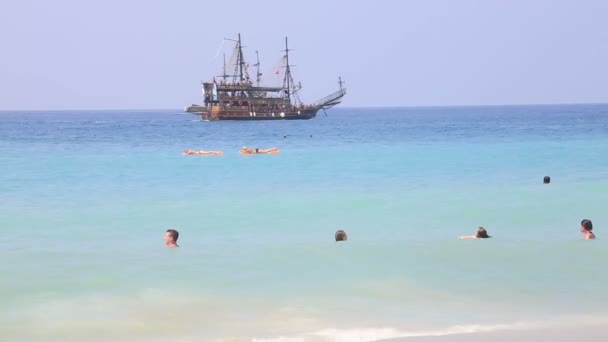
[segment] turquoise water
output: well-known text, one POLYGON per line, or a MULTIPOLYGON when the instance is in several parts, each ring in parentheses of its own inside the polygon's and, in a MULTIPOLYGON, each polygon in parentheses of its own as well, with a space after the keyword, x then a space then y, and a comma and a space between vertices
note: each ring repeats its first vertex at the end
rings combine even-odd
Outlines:
POLYGON ((297 122, 200 122, 194 116, 168 111, 0 112, 0 224, 3 228, 0 294, 0 336, 2 340, 255 341, 369 341, 387 337, 447 333, 532 322, 551 322, 606 317, 608 273, 600 271, 608 255, 604 234, 608 221, 608 105, 364 109, 336 109, 313 120, 297 122), (237 151, 241 147, 281 147, 281 155, 240 156, 237 151), (582 218, 593 219, 598 241, 582 241, 577 228, 582 218), (181 249, 167 250, 161 237, 169 226, 179 229, 181 249), (473 233, 483 224, 494 238, 482 241, 459 241, 456 236, 473 233), (224 150, 223 157, 181 156, 184 148, 224 150), (338 244, 332 238, 336 229, 346 229, 350 241, 338 244), (541 185, 544 175, 552 176, 552 185, 541 185))

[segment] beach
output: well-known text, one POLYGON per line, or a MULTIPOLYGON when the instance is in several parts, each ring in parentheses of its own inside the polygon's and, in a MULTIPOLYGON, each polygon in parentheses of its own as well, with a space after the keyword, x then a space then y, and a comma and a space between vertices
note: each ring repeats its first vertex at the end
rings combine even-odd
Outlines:
POLYGON ((461 342, 491 341, 493 342, 528 341, 547 341, 564 342, 587 341, 598 341, 608 339, 608 330, 605 325, 599 324, 581 325, 577 327, 561 328, 543 328, 520 330, 484 333, 468 334, 459 334, 446 336, 418 337, 384 340, 384 342, 461 342))
POLYGON ((546 340, 601 340, 605 331, 608 274, 598 271, 608 256, 606 242, 608 183, 608 105, 381 108, 337 108, 327 115, 300 122, 202 122, 196 116, 175 111, 68 111, 0 112, 0 216, 6 238, 0 240, 2 281, 0 285, 0 340, 14 341, 373 341, 399 338, 403 341, 546 340), (598 240, 584 242, 578 227, 582 219, 592 219, 598 240), (166 249, 162 238, 168 228, 179 229, 179 248, 166 249), (239 155, 241 147, 282 149, 279 155, 239 155), (474 234, 478 226, 483 226, 493 238, 459 241, 458 236, 474 234), (183 149, 223 151, 221 156, 183 156, 183 149), (348 233, 348 241, 336 243, 333 236, 340 228, 348 233), (543 184, 543 176, 551 176, 552 184, 543 184))

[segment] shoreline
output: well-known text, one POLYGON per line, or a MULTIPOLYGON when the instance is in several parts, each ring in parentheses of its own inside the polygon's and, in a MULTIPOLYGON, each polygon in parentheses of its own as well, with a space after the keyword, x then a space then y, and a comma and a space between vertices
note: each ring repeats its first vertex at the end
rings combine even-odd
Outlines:
POLYGON ((511 341, 526 342, 548 341, 557 342, 572 342, 591 341, 608 340, 608 326, 603 322, 598 321, 594 322, 575 324, 566 324, 560 325, 556 324, 524 328, 518 328, 490 331, 486 331, 466 333, 456 333, 447 335, 433 336, 421 336, 403 337, 379 340, 376 342, 481 342, 485 341, 498 342, 513 342, 511 341))

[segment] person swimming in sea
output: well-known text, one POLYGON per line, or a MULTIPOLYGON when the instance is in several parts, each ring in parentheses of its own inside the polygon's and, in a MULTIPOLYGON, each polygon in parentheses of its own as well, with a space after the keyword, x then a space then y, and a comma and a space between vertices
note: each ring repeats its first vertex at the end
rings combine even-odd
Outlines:
POLYGON ((185 149, 183 152, 184 155, 199 155, 208 156, 223 155, 223 152, 221 151, 211 151, 199 150, 195 150, 185 149))
POLYGON ((167 247, 172 248, 179 247, 179 245, 177 245, 177 241, 179 237, 179 233, 177 230, 170 228, 172 229, 167 229, 166 233, 165 233, 163 239, 164 237, 165 244, 167 247))
POLYGON ((580 228, 581 233, 582 233, 585 240, 589 240, 594 239, 596 238, 593 232, 592 233, 593 227, 593 225, 591 220, 585 219, 581 221, 580 228))
POLYGON ((483 227, 478 227, 475 235, 461 236, 459 238, 460 240, 469 239, 480 239, 491 238, 491 236, 489 236, 487 230, 483 227))
POLYGON ((347 235, 345 231, 343 230, 337 230, 335 234, 335 240, 336 242, 343 241, 347 241, 347 235))
POLYGON ((252 149, 251 149, 247 147, 243 147, 240 151, 241 156, 242 155, 261 154, 279 154, 280 150, 278 148, 258 149, 260 148, 252 149))

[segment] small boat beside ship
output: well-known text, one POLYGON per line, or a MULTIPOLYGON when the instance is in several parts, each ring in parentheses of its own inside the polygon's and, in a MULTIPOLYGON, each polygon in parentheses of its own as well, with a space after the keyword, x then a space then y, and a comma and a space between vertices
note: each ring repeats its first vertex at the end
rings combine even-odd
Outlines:
POLYGON ((219 120, 302 120, 314 118, 319 111, 328 109, 340 103, 347 91, 339 77, 339 89, 333 93, 312 104, 303 104, 298 94, 302 87, 300 83, 295 83, 291 73, 289 57, 288 41, 285 37, 285 49, 281 64, 274 73, 278 75, 282 72, 282 85, 276 86, 262 86, 259 57, 256 50, 256 80, 255 85, 249 74, 249 65, 245 60, 242 49, 241 38, 239 33, 230 61, 233 68, 232 74, 227 74, 227 64, 224 56, 223 74, 219 76, 220 82, 216 81, 215 76, 211 82, 202 82, 204 105, 194 104, 186 107, 184 111, 199 115, 204 120, 214 121, 219 120))

